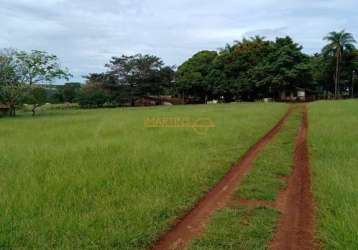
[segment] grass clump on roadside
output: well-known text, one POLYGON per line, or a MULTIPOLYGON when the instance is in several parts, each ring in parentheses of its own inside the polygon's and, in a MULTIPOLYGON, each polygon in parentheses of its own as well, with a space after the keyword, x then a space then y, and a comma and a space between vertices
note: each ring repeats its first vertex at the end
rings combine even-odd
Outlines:
POLYGON ((291 172, 293 164, 293 157, 295 138, 297 134, 301 119, 301 113, 299 108, 295 107, 282 129, 264 149, 253 163, 252 169, 248 175, 243 181, 237 193, 240 198, 259 200, 268 200, 273 201, 276 199, 277 193, 287 185, 287 181, 281 178, 288 176, 291 172))
POLYGON ((317 216, 317 225, 318 237, 323 249, 357 249, 358 243, 358 197, 357 193, 358 187, 358 100, 348 100, 346 101, 321 101, 310 104, 309 109, 309 119, 310 123, 309 136, 309 142, 310 146, 313 189, 317 208, 316 212, 317 216))
POLYGON ((287 109, 286 104, 243 103, 237 104, 111 109, 87 110, 53 110, 45 111, 35 118, 22 114, 14 119, 0 119, 0 164, 2 171, 0 178, 0 248, 31 249, 145 249, 164 231, 168 229, 173 221, 184 213, 227 172, 230 167, 242 154, 277 122, 287 109), (192 128, 148 128, 143 125, 147 117, 162 118, 168 117, 197 119, 210 118, 215 126, 203 134, 199 134, 192 128))
POLYGON ((271 237, 275 223, 278 217, 278 213, 274 209, 262 207, 258 207, 254 208, 241 206, 237 206, 223 209, 214 216, 208 228, 204 238, 196 240, 194 240, 190 248, 192 250, 211 250, 230 249, 235 250, 258 249, 266 249, 265 245, 271 238, 271 237))
MULTIPOLYGON (((203 249, 267 249, 268 242, 272 239, 274 229, 277 222, 279 213, 276 209, 257 204, 258 205, 248 206, 239 205, 219 210, 210 223, 207 230, 201 238, 194 241, 191 248, 192 250, 203 249)), ((273 201, 276 197, 278 192, 287 185, 286 181, 281 178, 290 174, 293 166, 293 157, 295 140, 302 117, 301 109, 296 106, 282 128, 279 132, 263 150, 253 164, 251 171, 244 179, 235 195, 234 202, 240 203, 239 199, 273 201)))

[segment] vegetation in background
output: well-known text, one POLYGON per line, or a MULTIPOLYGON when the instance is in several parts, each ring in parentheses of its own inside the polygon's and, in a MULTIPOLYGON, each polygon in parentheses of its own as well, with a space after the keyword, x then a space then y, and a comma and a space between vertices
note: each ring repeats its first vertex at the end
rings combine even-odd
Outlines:
POLYGON ((45 104, 47 100, 47 97, 45 88, 38 86, 30 86, 26 88, 26 92, 24 102, 28 103, 32 103, 32 107, 31 112, 32 110, 32 116, 35 116, 37 108, 45 104))
POLYGON ((238 100, 256 100, 265 97, 274 97, 279 98, 282 93, 288 93, 293 92, 298 88, 305 88, 312 81, 309 66, 308 67, 309 57, 301 53, 302 47, 292 41, 290 37, 282 38, 277 38, 275 42, 267 41, 263 38, 259 37, 250 38, 235 42, 233 46, 229 45, 219 53, 215 52, 200 52, 179 67, 176 78, 178 85, 178 89, 190 96, 196 93, 189 90, 199 78, 205 85, 206 91, 199 90, 202 95, 206 93, 209 97, 219 99, 222 97, 227 101, 238 100), (206 60, 206 64, 201 62, 206 60), (193 80, 194 75, 197 79, 193 80), (198 68, 194 65, 200 65, 198 68), (208 59, 204 57, 210 56, 208 59))
POLYGON ((81 84, 76 82, 68 82, 67 84, 66 82, 62 89, 63 102, 68 103, 72 103, 76 102, 81 88, 81 84))
POLYGON ((9 109, 9 116, 16 116, 16 106, 22 99, 23 95, 23 91, 24 85, 22 81, 22 74, 21 76, 22 69, 17 62, 16 57, 16 51, 11 49, 6 49, 0 52, 0 103, 8 105, 9 109))
POLYGON ((334 57, 336 61, 335 64, 335 68, 334 83, 335 81, 334 90, 334 97, 337 98, 339 93, 338 91, 341 78, 341 66, 343 59, 347 54, 350 56, 355 49, 354 45, 356 42, 351 33, 348 33, 343 30, 339 32, 331 32, 324 38, 328 43, 322 50, 323 55, 328 56, 334 57))
POLYGON ((219 210, 209 224, 208 228, 202 237, 196 240, 192 244, 191 249, 216 250, 233 249, 267 249, 268 243, 272 239, 275 226, 280 212, 275 209, 264 205, 266 201, 274 201, 279 191, 287 185, 287 181, 282 179, 282 177, 289 176, 292 170, 293 162, 294 142, 299 128, 301 115, 299 110, 295 109, 282 129, 264 149, 253 163, 252 169, 248 175, 243 181, 235 195, 231 205, 227 208, 219 210), (240 199, 256 201, 263 201, 261 206, 258 202, 257 206, 245 206, 240 204, 240 199))
POLYGON ((29 52, 8 49, 0 52, 0 101, 10 107, 10 116, 15 116, 15 111, 16 107, 25 101, 30 101, 33 106, 32 111, 34 116, 37 108, 46 102, 47 99, 45 90, 42 86, 34 84, 49 82, 55 79, 59 79, 63 78, 68 79, 71 75, 67 69, 62 69, 56 55, 49 54, 46 52, 34 50, 29 52))
POLYGON ((80 105, 86 107, 95 107, 102 106, 107 102, 115 106, 126 104, 124 105, 134 106, 137 98, 144 96, 159 96, 165 94, 171 94, 168 91, 172 82, 174 74, 173 67, 165 66, 162 60, 156 56, 139 54, 132 56, 113 57, 107 65, 108 71, 104 73, 95 73, 87 76, 87 84, 81 94, 81 98, 80 105))
POLYGON ((358 230, 358 213, 358 198, 357 194, 358 186, 358 140, 358 132, 357 128, 358 124, 358 102, 354 100, 333 102, 323 101, 310 104, 309 109, 309 119, 310 123, 309 138, 311 157, 311 164, 313 172, 313 190, 317 206, 317 212, 318 236, 323 249, 356 249, 358 242, 358 238, 357 234, 358 230))
MULTIPOLYGON (((232 45, 228 44, 225 48, 218 52, 214 51, 203 51, 196 54, 179 67, 176 76, 177 87, 176 85, 177 94, 181 96, 198 98, 202 103, 209 99, 221 99, 226 102, 236 100, 257 100, 266 97, 277 99, 282 99, 285 95, 296 94, 296 90, 305 89, 308 96, 319 98, 328 98, 333 96, 334 90, 334 77, 336 65, 335 45, 334 41, 325 47, 321 54, 316 54, 312 56, 307 55, 302 52, 302 46, 294 42, 290 37, 278 38, 274 41, 268 41, 261 37, 254 37, 237 41, 232 45), (194 90, 199 89, 199 94, 194 90)), ((338 90, 343 96, 354 95, 354 72, 358 72, 358 55, 354 45, 355 41, 351 35, 345 32, 337 33, 332 32, 326 39, 331 39, 330 35, 337 34, 343 37, 338 41, 340 43, 339 76, 341 83, 338 90)))
MULTIPOLYGON (((43 85, 38 86, 46 89, 46 102, 56 103, 65 102, 77 102, 84 108, 116 106, 136 106, 136 101, 145 98, 151 98, 157 104, 164 103, 162 96, 169 96, 182 99, 172 103, 206 103, 213 100, 217 100, 221 102, 244 101, 252 101, 268 98, 283 100, 291 96, 295 96, 297 91, 304 90, 309 98, 355 97, 357 91, 358 53, 355 47, 355 40, 349 32, 330 32, 324 39, 329 42, 320 52, 312 56, 302 53, 302 47, 288 36, 271 41, 258 36, 235 42, 218 51, 200 51, 177 68, 176 73, 173 66, 166 66, 160 57, 152 55, 143 54, 115 56, 105 65, 107 69, 104 73, 91 73, 86 77, 86 83, 83 87, 77 83, 67 83, 64 87, 58 86, 54 88, 43 85)), ((31 95, 38 92, 38 88, 34 91, 23 91, 19 85, 51 82, 54 79, 67 78, 71 76, 66 69, 61 68, 57 56, 41 51, 22 52, 7 50, 0 55, 0 101, 10 107, 10 114, 14 116, 16 106, 20 106, 23 95, 31 95)), ((42 103, 33 103, 33 114, 42 103)), ((39 98, 32 96, 29 100, 35 101, 39 98)))
POLYGON ((238 104, 183 106, 134 109, 119 109, 50 111, 45 115, 32 119, 21 115, 16 119, 1 119, 0 142, 0 164, 3 169, 0 179, 0 247, 7 249, 145 249, 179 216, 189 209, 196 200, 224 175, 233 162, 237 160, 246 150, 274 125, 287 109, 287 105, 283 104, 244 103, 238 104), (146 128, 143 123, 147 117, 187 117, 193 120, 205 117, 211 119, 216 126, 200 136, 191 128, 146 128))
POLYGON ((77 100, 82 108, 86 108, 103 107, 105 103, 110 102, 111 98, 108 92, 104 89, 103 89, 101 84, 94 82, 92 82, 87 84, 80 89, 79 94, 77 100))
POLYGON ((201 51, 196 54, 191 58, 180 66, 176 74, 177 91, 184 99, 186 95, 187 96, 192 96, 196 97, 200 103, 200 101, 206 103, 208 100, 213 98, 213 89, 214 85, 211 80, 210 82, 209 75, 213 62, 217 56, 217 51, 201 51))

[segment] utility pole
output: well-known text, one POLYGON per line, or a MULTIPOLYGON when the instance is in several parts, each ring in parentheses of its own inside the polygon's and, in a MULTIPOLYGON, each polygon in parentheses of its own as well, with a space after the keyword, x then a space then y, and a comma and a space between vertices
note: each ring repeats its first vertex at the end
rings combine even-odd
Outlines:
POLYGON ((354 98, 354 87, 355 73, 356 73, 355 70, 353 70, 352 75, 352 81, 351 94, 351 98, 354 98))

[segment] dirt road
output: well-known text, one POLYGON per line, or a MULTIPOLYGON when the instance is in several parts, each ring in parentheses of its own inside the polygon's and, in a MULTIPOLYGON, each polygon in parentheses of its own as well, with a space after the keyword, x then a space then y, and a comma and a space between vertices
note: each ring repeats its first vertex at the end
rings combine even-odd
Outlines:
POLYGON ((216 210, 225 207, 234 192, 237 188, 243 178, 250 170, 252 163, 256 157, 262 150, 278 132, 284 124, 292 109, 290 108, 281 120, 264 136, 244 154, 238 163, 234 165, 224 177, 183 217, 173 226, 171 230, 164 234, 152 248, 156 250, 179 249, 184 249, 193 239, 201 234, 205 228, 210 218, 216 210))
POLYGON ((306 105, 302 105, 303 113, 301 126, 295 142, 294 163, 294 167, 292 175, 288 178, 288 187, 279 194, 276 203, 276 207, 281 213, 281 215, 274 238, 270 245, 270 249, 277 250, 291 250, 295 249, 300 250, 317 249, 317 246, 314 241, 314 213, 313 196, 311 192, 311 179, 309 165, 309 154, 307 141, 308 127, 308 118, 306 105))

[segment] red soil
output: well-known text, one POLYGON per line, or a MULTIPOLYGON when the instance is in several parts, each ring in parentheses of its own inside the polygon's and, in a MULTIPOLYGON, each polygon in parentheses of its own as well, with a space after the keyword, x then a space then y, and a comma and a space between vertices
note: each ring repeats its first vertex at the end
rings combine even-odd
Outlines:
POLYGON ((152 248, 156 250, 173 249, 183 249, 196 237, 200 235, 205 228, 210 218, 216 210, 225 207, 234 192, 243 178, 250 170, 252 163, 258 154, 264 147, 278 132, 282 127, 291 112, 291 107, 281 120, 265 135, 254 145, 248 150, 238 163, 234 165, 224 177, 182 218, 166 233, 162 236, 152 248))
POLYGON ((307 142, 308 122, 307 111, 307 107, 303 104, 303 117, 301 126, 298 134, 296 138, 294 161, 294 167, 292 175, 288 178, 288 187, 278 195, 276 206, 280 211, 281 215, 274 238, 270 245, 270 249, 279 250, 284 250, 295 249, 299 250, 312 249, 318 249, 314 242, 314 214, 313 197, 311 191, 311 182, 309 166, 309 154, 307 142))

